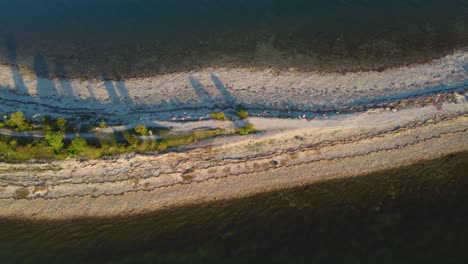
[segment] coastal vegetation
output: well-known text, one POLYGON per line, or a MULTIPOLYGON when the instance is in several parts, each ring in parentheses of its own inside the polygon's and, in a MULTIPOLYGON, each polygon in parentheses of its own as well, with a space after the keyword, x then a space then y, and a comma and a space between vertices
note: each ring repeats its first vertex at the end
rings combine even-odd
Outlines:
MULTIPOLYGON (((234 133, 219 129, 209 129, 197 130, 179 134, 169 134, 167 130, 148 128, 140 123, 132 129, 121 131, 103 132, 101 130, 110 126, 103 120, 94 126, 89 126, 86 134, 80 135, 80 131, 70 122, 63 118, 42 117, 38 122, 29 121, 22 112, 16 112, 9 115, 4 116, 4 122, 0 122, 0 127, 4 132, 0 137, 0 162, 16 163, 32 161, 63 160, 72 157, 95 159, 132 152, 140 153, 157 152, 165 151, 169 149, 183 146, 206 139, 234 133), (16 135, 11 132, 30 132, 25 136, 16 135)), ((244 136, 255 131, 252 125, 249 124, 233 132, 244 136)))
POLYGON ((248 124, 241 128, 239 128, 237 132, 241 135, 247 135, 253 133, 257 132, 256 131, 255 127, 252 124, 248 123, 248 124))
POLYGON ((224 112, 213 112, 210 114, 213 119, 215 119, 219 121, 224 121, 226 120, 226 116, 225 116, 224 112))
POLYGON ((29 131, 33 129, 33 125, 32 122, 28 121, 25 117, 23 113, 18 111, 11 114, 9 118, 4 123, 6 127, 11 128, 18 132, 24 132, 29 131))
POLYGON ((236 110, 236 114, 240 119, 244 119, 248 118, 249 114, 245 108, 241 107, 236 110))

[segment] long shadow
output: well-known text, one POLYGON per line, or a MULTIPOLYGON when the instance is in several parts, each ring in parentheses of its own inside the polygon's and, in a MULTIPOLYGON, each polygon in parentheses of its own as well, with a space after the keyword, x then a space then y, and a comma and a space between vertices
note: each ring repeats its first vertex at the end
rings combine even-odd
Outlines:
POLYGON ((212 102, 212 98, 211 96, 204 86, 197 80, 192 76, 190 74, 189 79, 190 83, 196 94, 200 99, 200 102, 203 103, 210 103, 212 102))
POLYGON ((133 104, 133 101, 132 101, 124 80, 115 81, 111 80, 107 74, 106 73, 102 73, 102 79, 104 83, 104 86, 112 101, 112 102, 116 104, 120 104, 124 102, 127 104, 133 104))
POLYGON ((87 85, 86 88, 91 98, 91 99, 96 100, 96 97, 92 88, 90 85, 87 85))
POLYGON ((69 78, 68 72, 65 69, 64 65, 60 63, 56 63, 55 72, 56 75, 59 79, 59 84, 61 95, 63 95, 66 97, 73 97, 73 90, 70 83, 69 78))
POLYGON ((213 98, 209 93, 207 89, 196 79, 192 76, 189 76, 189 80, 193 89, 199 98, 201 103, 217 103, 218 105, 229 106, 234 106, 237 100, 229 91, 222 81, 214 74, 212 72, 210 75, 213 82, 215 86, 219 91, 221 96, 217 98, 213 98))
POLYGON ((45 58, 41 53, 37 53, 34 59, 34 70, 37 76, 37 83, 36 90, 39 97, 48 97, 57 96, 58 94, 56 87, 54 82, 49 79, 50 77, 48 65, 45 58))
POLYGON ((104 73, 102 73, 102 79, 104 83, 104 86, 109 96, 114 104, 119 104, 121 103, 118 95, 112 82, 108 76, 104 73))
MULTIPOLYGON (((217 98, 212 98, 204 86, 197 80, 191 76, 189 76, 189 80, 198 97, 201 99, 201 104, 206 103, 214 103, 218 106, 225 109, 237 107, 236 102, 236 98, 232 95, 224 84, 215 74, 211 73, 210 76, 215 86, 219 91, 221 96, 217 98)), ((223 112, 228 118, 232 120, 233 124, 238 128, 244 127, 248 122, 245 120, 238 120, 235 114, 231 111, 223 112)))
POLYGON ((127 104, 133 104, 133 101, 132 101, 127 88, 125 84, 125 82, 121 77, 119 73, 115 70, 114 69, 112 76, 113 77, 114 89, 118 94, 120 98, 120 101, 124 101, 127 104))
POLYGON ((232 96, 232 95, 224 84, 215 74, 211 73, 210 75, 213 82, 217 88, 220 92, 221 96, 221 99, 225 101, 225 103, 230 103, 234 104, 236 102, 236 98, 232 96))
POLYGON ((132 101, 127 88, 125 84, 125 81, 121 80, 119 80, 119 81, 115 83, 115 88, 118 93, 120 95, 121 101, 122 99, 128 104, 133 104, 133 101, 132 101))
POLYGON ((19 70, 19 66, 17 64, 17 44, 15 38, 11 36, 9 36, 6 40, 6 44, 8 55, 7 53, 8 61, 13 76, 14 88, 16 93, 21 94, 27 95, 29 94, 24 82, 24 80, 19 70))

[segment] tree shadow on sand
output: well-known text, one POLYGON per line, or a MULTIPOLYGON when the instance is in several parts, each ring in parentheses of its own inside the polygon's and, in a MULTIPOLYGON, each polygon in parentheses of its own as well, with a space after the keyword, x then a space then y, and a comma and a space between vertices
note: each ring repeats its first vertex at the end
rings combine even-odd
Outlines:
POLYGON ((133 103, 127 88, 125 84, 125 81, 121 80, 116 81, 111 79, 108 74, 104 73, 103 72, 101 76, 104 83, 104 86, 111 100, 114 104, 121 104, 123 103, 132 105, 133 103))
POLYGON ((211 73, 210 76, 212 81, 214 85, 218 90, 220 96, 215 97, 210 94, 209 89, 202 84, 190 74, 189 79, 190 83, 196 94, 199 97, 201 105, 202 104, 214 105, 221 108, 230 107, 236 107, 237 99, 232 95, 224 84, 215 74, 211 73))
POLYGON ((25 85, 24 80, 20 72, 19 66, 17 64, 17 43, 14 37, 12 36, 8 36, 6 40, 7 53, 7 57, 8 61, 13 77, 14 87, 14 91, 18 94, 28 95, 28 91, 25 87, 25 85))
POLYGON ((36 88, 37 94, 41 97, 48 97, 59 96, 54 82, 50 80, 51 77, 49 72, 49 68, 45 58, 41 53, 37 53, 34 59, 34 69, 36 76, 42 76, 45 78, 37 78, 37 83, 36 88))

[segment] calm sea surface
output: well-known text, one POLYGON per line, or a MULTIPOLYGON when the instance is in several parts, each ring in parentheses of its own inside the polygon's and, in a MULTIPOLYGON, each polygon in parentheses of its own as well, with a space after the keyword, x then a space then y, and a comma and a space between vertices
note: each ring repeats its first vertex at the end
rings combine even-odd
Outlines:
POLYGON ((409 167, 351 179, 331 181, 306 187, 259 195, 250 198, 174 209, 149 215, 129 218, 97 219, 51 222, 0 221, 0 263, 7 263, 412 263, 468 263, 468 191, 468 153, 461 153, 409 167))
POLYGON ((336 71, 378 68, 399 64, 423 61, 466 46, 468 42, 468 0, 279 0, 65 0, 0 0, 0 63, 20 64, 44 76, 79 76, 116 78, 195 69, 200 67, 223 66, 251 66, 336 71))

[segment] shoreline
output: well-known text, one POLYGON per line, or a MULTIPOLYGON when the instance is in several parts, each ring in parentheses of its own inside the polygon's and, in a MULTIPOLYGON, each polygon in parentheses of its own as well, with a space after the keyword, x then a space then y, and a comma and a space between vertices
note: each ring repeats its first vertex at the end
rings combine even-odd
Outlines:
POLYGON ((74 159, 46 164, 0 164, 0 218, 19 218, 35 220, 57 220, 142 214, 180 206, 246 197, 261 193, 308 185, 333 179, 352 177, 405 166, 468 150, 468 52, 459 52, 427 63, 377 72, 337 74, 259 71, 248 69, 219 69, 116 81, 48 79, 23 74, 16 68, 0 68, 0 97, 4 102, 0 108, 3 113, 16 111, 19 103, 26 115, 76 117, 79 123, 92 122, 104 116, 117 125, 130 125, 135 123, 160 124, 188 129, 199 122, 213 126, 220 125, 215 121, 209 121, 212 109, 224 109, 229 118, 234 106, 245 106, 251 115, 246 121, 258 128, 260 133, 244 136, 220 137, 190 145, 177 151, 154 154, 127 154, 103 160, 84 160, 74 159))
POLYGON ((210 160, 210 167, 195 168, 201 165, 194 157, 208 158, 201 150, 190 153, 169 154, 160 156, 160 161, 152 162, 156 157, 135 156, 127 161, 133 169, 132 177, 115 181, 105 181, 116 178, 111 175, 78 175, 87 172, 99 173, 99 166, 116 166, 111 171, 115 172, 125 165, 125 158, 115 161, 96 161, 80 162, 76 168, 82 168, 82 172, 72 174, 70 179, 52 176, 47 180, 43 173, 36 176, 42 180, 29 187, 36 198, 22 199, 4 197, 6 189, 17 190, 25 187, 4 186, 3 197, 0 201, 2 218, 22 218, 36 220, 61 220, 79 218, 120 216, 155 212, 168 208, 228 199, 247 197, 260 193, 307 185, 332 179, 352 177, 410 165, 420 161, 438 158, 451 154, 468 150, 468 141, 467 116, 463 116, 434 124, 428 124, 397 132, 381 134, 370 138, 349 141, 308 149, 301 149, 295 152, 287 152, 274 156, 262 156, 255 158, 223 160, 217 163, 210 160), (177 171, 171 174, 162 174, 148 178, 144 168, 155 170, 154 164, 160 164, 163 159, 168 163, 176 161, 179 155, 177 171), (214 170, 219 171, 221 175, 213 175, 214 170), (93 177, 100 178, 99 182, 94 182, 93 177), (189 172, 183 171, 184 166, 189 172))
POLYGON ((393 69, 381 72, 364 72, 341 74, 304 73, 285 71, 279 72, 250 69, 209 69, 197 72, 190 72, 155 76, 151 78, 137 78, 120 81, 48 79, 22 73, 16 68, 0 68, 0 98, 5 102, 0 110, 4 113, 16 111, 18 103, 22 104, 22 110, 27 116, 44 115, 71 117, 94 113, 99 113, 116 122, 130 123, 134 120, 194 121, 208 118, 210 112, 219 109, 230 109, 240 105, 253 110, 255 116, 296 118, 305 114, 306 118, 313 118, 322 113, 335 111, 340 112, 351 107, 388 101, 392 102, 415 96, 426 96, 431 93, 464 92, 468 86, 468 74, 465 68, 468 64, 468 52, 460 52, 423 64, 393 69))
POLYGON ((63 79, 79 81, 113 81, 117 82, 132 79, 144 79, 153 78, 158 76, 171 75, 185 73, 223 70, 227 69, 236 70, 248 69, 252 71, 263 72, 271 72, 275 73, 284 72, 291 72, 309 74, 335 74, 342 75, 366 72, 382 72, 406 67, 409 68, 423 64, 427 64, 440 59, 460 53, 468 52, 468 49, 464 46, 449 48, 445 51, 421 58, 414 58, 409 62, 377 63, 376 61, 374 66, 363 66, 363 65, 349 66, 344 69, 334 69, 330 66, 302 66, 300 65, 296 66, 292 65, 288 66, 273 64, 258 65, 246 63, 229 63, 225 64, 219 63, 213 63, 218 66, 203 65, 178 69, 173 69, 169 71, 158 71, 141 75, 135 73, 131 74, 120 73, 114 76, 114 73, 100 74, 76 74, 68 73, 64 74, 58 73, 49 73, 45 75, 41 72, 36 72, 32 70, 30 65, 18 63, 0 62, 0 68, 6 68, 17 69, 22 75, 33 76, 37 78, 42 78, 53 81, 59 79, 63 79))

